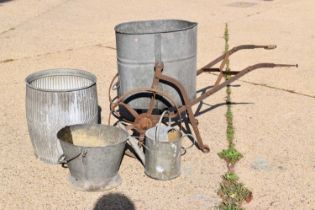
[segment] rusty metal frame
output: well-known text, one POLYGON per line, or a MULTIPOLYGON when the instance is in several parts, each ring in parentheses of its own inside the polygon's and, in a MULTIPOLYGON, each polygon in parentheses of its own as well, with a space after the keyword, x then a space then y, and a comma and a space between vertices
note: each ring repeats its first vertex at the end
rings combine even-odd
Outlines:
MULTIPOLYGON (((224 71, 224 69, 230 56, 240 50, 261 48, 269 50, 277 47, 274 45, 241 45, 236 47, 235 47, 212 61, 197 71, 196 74, 198 76, 206 72, 217 72, 219 73, 214 85, 204 93, 198 97, 192 100, 190 100, 187 93, 181 83, 177 80, 163 74, 163 63, 156 63, 154 70, 155 71, 151 88, 141 88, 130 91, 120 97, 115 97, 113 100, 110 93, 115 83, 117 87, 118 82, 114 82, 119 78, 118 74, 114 77, 110 84, 109 92, 109 96, 111 115, 130 124, 127 128, 136 130, 140 134, 139 139, 143 142, 145 131, 150 128, 156 125, 160 116, 152 113, 156 100, 156 96, 159 95, 168 100, 173 107, 173 111, 165 117, 173 118, 180 117, 183 113, 187 113, 188 120, 192 127, 197 141, 197 147, 205 153, 210 151, 209 147, 203 143, 198 127, 198 122, 193 113, 192 107, 213 94, 250 72, 257 69, 262 68, 289 67, 297 67, 297 65, 266 63, 260 63, 247 67, 240 71, 224 71), (124 100, 133 94, 136 94, 140 92, 146 92, 152 94, 146 113, 139 114, 130 106, 126 103, 124 103, 124 100), (182 106, 177 107, 175 102, 166 94, 158 90, 159 82, 171 84, 177 89, 182 99, 182 106), (132 122, 121 118, 117 109, 118 105, 123 107, 135 118, 132 122), (222 78, 227 75, 231 75, 231 77, 223 82, 221 82, 222 78), (213 68, 213 66, 219 63, 220 61, 221 63, 219 68, 213 68)), ((110 125, 110 116, 108 122, 110 125)))

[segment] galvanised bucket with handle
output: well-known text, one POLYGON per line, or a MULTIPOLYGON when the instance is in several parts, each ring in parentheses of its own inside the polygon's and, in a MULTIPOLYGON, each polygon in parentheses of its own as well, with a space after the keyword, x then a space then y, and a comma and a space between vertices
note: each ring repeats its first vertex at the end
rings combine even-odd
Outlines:
POLYGON ((35 155, 44 162, 58 164, 58 159, 63 152, 56 134, 63 126, 84 123, 98 123, 98 106, 96 84, 96 77, 92 74, 83 70, 67 69, 53 69, 36 72, 30 75, 26 79, 26 114, 29 133, 34 150, 35 155))
POLYGON ((116 187, 122 182, 118 172, 124 152, 125 146, 128 136, 128 132, 118 127, 96 124, 98 125, 84 124, 79 125, 68 126, 60 130, 57 134, 61 144, 64 154, 59 159, 59 163, 68 165, 70 173, 69 180, 73 186, 81 190, 87 191, 106 190, 116 187))

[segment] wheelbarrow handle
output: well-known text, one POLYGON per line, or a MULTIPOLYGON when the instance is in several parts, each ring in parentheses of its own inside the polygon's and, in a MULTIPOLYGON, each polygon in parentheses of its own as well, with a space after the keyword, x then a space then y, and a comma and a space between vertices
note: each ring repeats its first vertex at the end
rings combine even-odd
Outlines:
POLYGON ((246 74, 256 69, 262 68, 266 68, 285 67, 298 67, 298 64, 283 64, 265 63, 259 63, 254 65, 246 67, 246 68, 240 71, 234 76, 222 83, 215 86, 197 98, 192 101, 191 104, 194 105, 198 103, 206 98, 220 90, 233 82, 237 80, 246 74))
POLYGON ((275 49, 278 46, 274 45, 241 45, 234 47, 209 63, 197 71, 197 75, 201 74, 206 69, 208 69, 212 67, 227 57, 228 57, 237 52, 241 50, 250 49, 257 49, 259 48, 269 50, 275 49))

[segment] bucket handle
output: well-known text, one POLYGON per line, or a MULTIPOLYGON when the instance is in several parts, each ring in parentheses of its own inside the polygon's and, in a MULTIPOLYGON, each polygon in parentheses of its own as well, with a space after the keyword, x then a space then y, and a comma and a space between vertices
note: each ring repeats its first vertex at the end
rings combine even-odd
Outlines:
POLYGON ((84 158, 84 156, 85 158, 87 154, 87 150, 81 150, 81 152, 73 157, 68 159, 68 161, 63 153, 58 159, 58 164, 61 164, 63 168, 68 168, 67 164, 73 160, 81 156, 84 158))

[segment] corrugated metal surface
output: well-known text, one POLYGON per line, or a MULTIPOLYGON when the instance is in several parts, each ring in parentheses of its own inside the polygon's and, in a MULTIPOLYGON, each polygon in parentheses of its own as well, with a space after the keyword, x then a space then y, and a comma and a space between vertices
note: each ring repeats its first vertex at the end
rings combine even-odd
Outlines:
POLYGON ((95 76, 85 71, 68 69, 56 69, 54 70, 46 70, 32 74, 26 78, 26 113, 30 137, 33 145, 35 154, 39 159, 49 163, 57 163, 58 159, 63 153, 58 139, 56 135, 61 128, 67 125, 86 123, 98 123, 98 108, 96 84, 96 80, 95 76))

